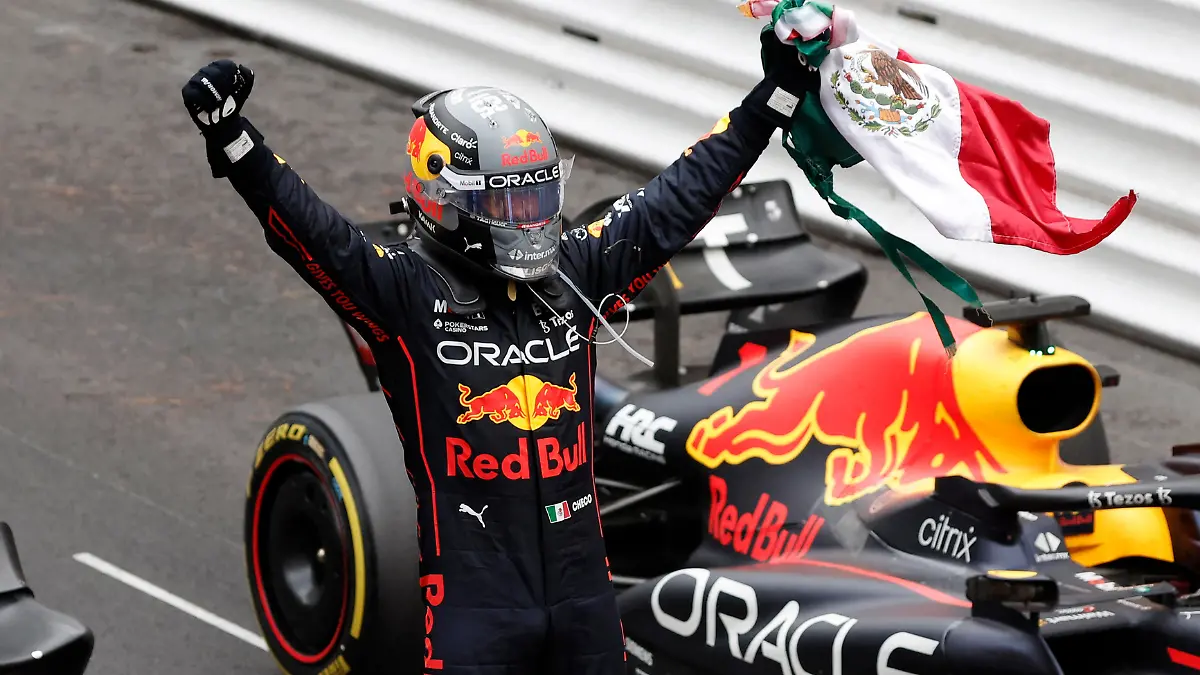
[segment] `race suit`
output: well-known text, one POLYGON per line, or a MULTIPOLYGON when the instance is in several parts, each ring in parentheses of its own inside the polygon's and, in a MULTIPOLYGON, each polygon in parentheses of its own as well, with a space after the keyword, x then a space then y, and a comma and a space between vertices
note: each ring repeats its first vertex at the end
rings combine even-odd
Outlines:
MULTIPOLYGON (((297 271, 373 348, 381 383, 403 446, 404 460, 417 496, 421 579, 427 604, 424 673, 488 675, 543 673, 614 675, 624 672, 623 636, 599 520, 593 470, 593 381, 597 362, 591 341, 599 325, 590 309, 568 290, 554 311, 528 285, 495 280, 477 288, 486 309, 473 313, 411 241, 385 248, 372 243, 348 220, 320 198, 285 161, 260 142, 233 165, 228 179, 262 223, 269 247, 297 271)), ((561 269, 594 304, 609 318, 641 291, 668 260, 694 238, 757 159, 784 118, 766 106, 773 87, 763 82, 717 126, 653 180, 617 200, 607 218, 562 233, 561 269)))

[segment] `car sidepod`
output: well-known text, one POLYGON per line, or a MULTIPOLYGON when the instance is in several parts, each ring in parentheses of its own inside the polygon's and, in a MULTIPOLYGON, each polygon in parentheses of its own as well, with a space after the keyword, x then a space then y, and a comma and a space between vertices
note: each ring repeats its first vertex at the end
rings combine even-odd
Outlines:
POLYGON ((721 675, 801 673, 904 675, 1059 673, 1053 657, 1036 630, 971 616, 970 603, 955 594, 841 563, 809 559, 803 565, 785 564, 710 569, 684 568, 651 580, 623 594, 621 600, 631 674, 652 675, 721 675))

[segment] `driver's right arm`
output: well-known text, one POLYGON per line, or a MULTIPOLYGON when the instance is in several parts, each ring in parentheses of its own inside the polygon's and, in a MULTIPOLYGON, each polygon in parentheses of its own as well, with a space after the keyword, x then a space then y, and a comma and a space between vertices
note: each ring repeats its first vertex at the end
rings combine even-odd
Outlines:
POLYGON ((205 140, 209 163, 214 178, 227 177, 262 224, 269 247, 294 268, 342 319, 372 345, 388 343, 403 327, 403 320, 408 314, 404 282, 413 278, 414 262, 401 250, 387 250, 372 244, 358 228, 324 201, 277 155, 265 144, 263 136, 240 114, 254 86, 255 75, 251 69, 226 59, 213 62, 198 70, 181 90, 184 105, 205 140))
POLYGON ((260 221, 269 247, 292 267, 325 299, 326 303, 371 344, 386 343, 402 330, 403 318, 409 313, 405 296, 405 278, 413 272, 414 261, 400 249, 385 249, 370 242, 362 232, 334 208, 322 200, 281 157, 272 152, 250 125, 243 119, 254 146, 229 167, 228 179, 260 221))

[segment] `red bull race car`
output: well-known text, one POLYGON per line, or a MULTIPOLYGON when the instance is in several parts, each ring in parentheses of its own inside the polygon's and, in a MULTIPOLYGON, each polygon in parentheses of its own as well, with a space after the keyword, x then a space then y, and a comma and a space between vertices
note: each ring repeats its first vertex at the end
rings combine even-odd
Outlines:
MULTIPOLYGON (((1087 314, 1087 302, 1076 297, 1021 298, 993 303, 951 320, 960 347, 949 361, 926 313, 853 317, 867 277, 861 264, 814 246, 783 181, 744 185, 728 198, 713 221, 625 311, 654 323, 655 367, 619 383, 601 379, 596 384, 595 467, 599 510, 622 609, 630 675, 851 674, 883 675, 1188 673, 1200 670, 1200 520, 1199 446, 1176 446, 1168 458, 1140 465, 1110 465, 1100 410, 1103 388, 1118 385, 1120 376, 1056 343, 1048 322, 1087 314), (728 310, 728 325, 711 364, 699 369, 680 363, 681 315, 728 310)), ((269 646, 332 645, 321 654, 301 654, 305 674, 390 672, 403 644, 419 657, 424 629, 417 570, 413 498, 369 348, 347 327, 370 391, 304 405, 283 414, 265 435, 256 456, 290 451, 309 459, 286 486, 251 475, 245 532, 250 589, 269 646)), ((507 413, 503 390, 477 392, 461 387, 462 421, 507 413)), ((406 221, 363 224, 372 239, 388 244, 409 236, 406 221)), ((545 391, 545 411, 572 409, 576 381, 545 391)), ((611 206, 602 202, 573 222, 592 223, 611 206)))

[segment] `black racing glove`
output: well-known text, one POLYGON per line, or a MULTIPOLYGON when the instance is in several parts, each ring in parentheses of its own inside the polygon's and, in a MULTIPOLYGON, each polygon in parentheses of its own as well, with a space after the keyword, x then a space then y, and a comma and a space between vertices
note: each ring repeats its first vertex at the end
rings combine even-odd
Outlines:
POLYGON ((250 68, 227 60, 218 60, 200 69, 184 86, 181 93, 185 107, 206 140, 209 163, 215 178, 227 176, 232 165, 257 144, 262 142, 262 136, 240 114, 253 88, 255 75, 250 68))
POLYGON ((746 98, 755 110, 766 117, 777 127, 790 128, 793 118, 808 94, 817 94, 820 81, 819 71, 801 62, 799 52, 795 46, 781 42, 771 28, 764 28, 760 33, 761 55, 765 77, 746 98))

